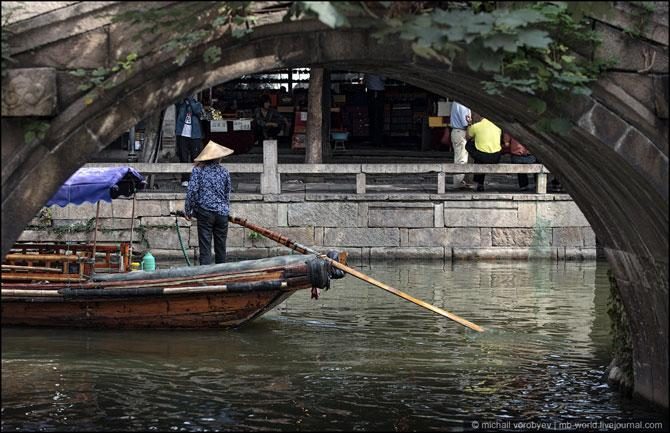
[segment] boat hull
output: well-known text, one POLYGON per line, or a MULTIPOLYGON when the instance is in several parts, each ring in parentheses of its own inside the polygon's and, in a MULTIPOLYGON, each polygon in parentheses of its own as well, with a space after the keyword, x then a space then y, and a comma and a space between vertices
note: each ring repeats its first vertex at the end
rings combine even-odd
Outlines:
POLYGON ((239 293, 197 294, 174 296, 110 299, 94 301, 28 302, 2 302, 2 325, 15 325, 53 327, 136 328, 218 328, 236 327, 260 316, 288 298, 294 291, 276 291, 249 293, 239 293))
POLYGON ((13 325, 55 327, 133 328, 220 328, 237 327, 260 316, 282 302, 298 290, 315 287, 328 288, 330 264, 315 256, 287 256, 225 264, 179 268, 149 273, 141 272, 101 276, 85 283, 2 283, 2 325, 13 325))

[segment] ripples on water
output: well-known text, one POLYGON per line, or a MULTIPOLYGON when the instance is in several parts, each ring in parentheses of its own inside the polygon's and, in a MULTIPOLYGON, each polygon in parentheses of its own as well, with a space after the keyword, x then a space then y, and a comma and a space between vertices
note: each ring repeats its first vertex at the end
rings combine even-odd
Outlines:
POLYGON ((472 263, 390 263, 359 267, 365 273, 487 328, 484 334, 477 333, 349 276, 339 281, 317 301, 309 300, 309 291, 299 291, 272 312, 236 331, 113 331, 10 328, 2 329, 2 430, 188 431, 267 430, 352 430, 356 431, 471 430, 472 421, 601 422, 665 421, 660 415, 625 399, 608 387, 602 377, 610 358, 609 320, 606 311, 609 291, 605 263, 588 262, 472 263))

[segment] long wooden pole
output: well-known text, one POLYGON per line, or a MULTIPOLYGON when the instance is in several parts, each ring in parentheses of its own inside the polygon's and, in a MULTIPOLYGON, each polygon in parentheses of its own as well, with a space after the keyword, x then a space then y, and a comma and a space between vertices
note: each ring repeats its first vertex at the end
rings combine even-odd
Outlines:
POLYGON ((402 298, 450 319, 462 325, 479 332, 483 332, 484 328, 445 310, 425 302, 364 274, 348 266, 330 258, 313 249, 298 243, 280 234, 249 222, 246 219, 229 215, 229 221, 233 223, 250 229, 274 241, 303 254, 314 254, 327 261, 333 266, 345 272, 391 293, 402 298))

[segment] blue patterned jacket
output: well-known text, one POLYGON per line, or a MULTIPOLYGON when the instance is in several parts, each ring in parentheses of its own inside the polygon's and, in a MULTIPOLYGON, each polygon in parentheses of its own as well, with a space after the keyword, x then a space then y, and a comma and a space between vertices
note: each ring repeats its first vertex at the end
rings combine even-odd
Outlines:
POLYGON ((229 172, 226 168, 219 164, 210 164, 203 166, 196 166, 192 169, 192 173, 189 181, 185 204, 185 214, 191 218, 199 207, 200 208, 211 211, 223 216, 228 216, 230 212, 230 194, 232 191, 232 184, 229 172))

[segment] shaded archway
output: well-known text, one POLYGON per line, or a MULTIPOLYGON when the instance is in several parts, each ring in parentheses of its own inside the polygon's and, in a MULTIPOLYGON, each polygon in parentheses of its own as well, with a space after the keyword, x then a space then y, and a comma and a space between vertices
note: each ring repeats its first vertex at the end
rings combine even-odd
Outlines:
POLYGON ((117 85, 88 106, 82 97, 64 109, 53 121, 46 140, 36 147, 7 149, 6 143, 20 143, 17 131, 10 123, 3 130, 3 153, 13 153, 10 163, 3 167, 2 246, 4 253, 18 237, 25 225, 65 179, 91 156, 102 149, 122 131, 187 94, 245 75, 280 68, 316 66, 378 72, 436 93, 462 101, 520 137, 553 172, 558 173, 605 248, 616 277, 626 309, 632 319, 635 361, 635 389, 641 396, 664 406, 668 406, 668 337, 668 216, 667 157, 651 142, 667 136, 667 130, 653 136, 652 127, 627 122, 625 113, 629 108, 619 107, 623 115, 608 114, 626 126, 615 145, 588 125, 595 111, 608 111, 595 95, 570 102, 570 107, 550 106, 550 111, 567 112, 576 125, 566 136, 544 132, 533 126, 536 120, 525 97, 518 95, 495 97, 480 92, 480 77, 458 64, 451 69, 415 56, 406 41, 394 40, 378 45, 363 24, 348 29, 332 30, 315 21, 263 25, 242 41, 224 37, 195 49, 185 64, 179 68, 168 55, 155 54, 142 59, 133 72, 116 78, 117 85), (222 46, 221 60, 214 64, 203 63, 202 52, 211 45, 222 46))

